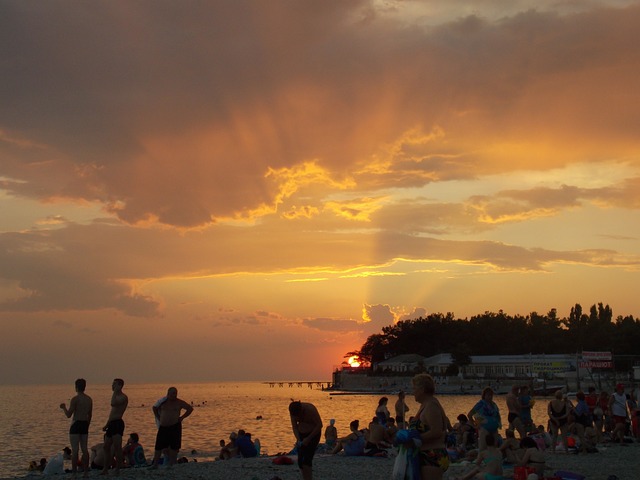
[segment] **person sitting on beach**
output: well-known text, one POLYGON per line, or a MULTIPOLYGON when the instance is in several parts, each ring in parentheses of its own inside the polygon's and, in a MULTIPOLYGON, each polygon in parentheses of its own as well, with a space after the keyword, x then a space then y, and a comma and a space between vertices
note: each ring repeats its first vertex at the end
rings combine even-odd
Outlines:
POLYGON ((386 428, 379 423, 378 417, 373 417, 368 427, 368 432, 365 439, 365 450, 369 450, 368 454, 374 455, 385 450, 391 446, 386 428))
POLYGON ((90 452, 90 465, 91 469, 103 470, 106 464, 107 465, 111 466, 115 460, 115 451, 112 445, 110 459, 107 459, 104 448, 104 443, 99 443, 91 447, 90 452))
POLYGON ((474 477, 479 480, 483 480, 502 479, 503 470, 502 465, 503 458, 501 452, 496 446, 496 437, 491 433, 485 436, 486 448, 479 453, 475 462, 476 466, 457 480, 470 480, 474 477))
POLYGON ((339 439, 335 448, 331 453, 336 454, 343 450, 344 450, 346 456, 359 456, 364 455, 365 441, 364 435, 359 430, 359 420, 355 420, 350 423, 351 433, 345 437, 339 439))
POLYGON ((505 434, 506 438, 505 439, 500 446, 499 449, 503 456, 505 462, 512 464, 516 464, 523 453, 521 450, 520 443, 515 437, 514 431, 510 429, 506 429, 505 434))
POLYGON ((223 439, 222 439, 219 441, 220 451, 218 455, 215 459, 216 460, 222 460, 221 454, 224 449, 226 446, 225 440, 223 439))
POLYGON ((237 435, 235 432, 231 432, 230 437, 229 435, 230 442, 225 445, 223 440, 220 441, 221 447, 219 458, 222 460, 227 460, 234 457, 238 456, 238 450, 236 444, 237 435))
POLYGON ((146 465, 147 462, 144 454, 144 450, 142 446, 139 442, 139 435, 136 433, 131 433, 128 439, 126 444, 123 448, 123 454, 126 466, 139 466, 146 465))
POLYGON ((335 426, 335 419, 330 419, 330 424, 326 428, 324 433, 325 441, 325 450, 330 451, 336 447, 338 436, 337 429, 335 426))
POLYGON ((468 417, 464 414, 460 414, 457 418, 458 422, 453 428, 456 435, 456 439, 457 445, 462 447, 466 449, 467 448, 472 447, 475 442, 475 436, 476 432, 473 426, 469 422, 468 417))
POLYGON ((569 447, 575 446, 580 452, 587 453, 595 453, 598 451, 595 447, 596 432, 593 426, 585 426, 580 423, 575 415, 573 413, 569 415, 569 419, 567 427, 567 440, 569 447))
POLYGON ((381 397, 375 412, 376 415, 379 420, 379 422, 382 426, 386 426, 387 421, 390 417, 390 413, 387 407, 388 401, 388 397, 381 397))
POLYGON ((547 448, 551 446, 552 442, 551 436, 545 429, 543 425, 538 425, 535 432, 528 435, 535 440, 537 444, 539 449, 543 451, 547 448))
POLYGON ((529 437, 526 437, 520 441, 520 447, 523 449, 524 453, 517 464, 520 466, 527 466, 535 469, 535 472, 539 478, 543 478, 545 466, 545 456, 543 451, 539 450, 535 441, 535 440, 529 437))
POLYGON ((243 429, 239 429, 236 441, 236 446, 240 455, 245 458, 250 458, 258 456, 258 452, 253 442, 252 442, 250 434, 247 434, 243 429))
POLYGON ((398 431, 398 427, 396 424, 395 420, 392 416, 388 421, 387 423, 386 430, 389 441, 392 445, 395 441, 395 438, 398 431))

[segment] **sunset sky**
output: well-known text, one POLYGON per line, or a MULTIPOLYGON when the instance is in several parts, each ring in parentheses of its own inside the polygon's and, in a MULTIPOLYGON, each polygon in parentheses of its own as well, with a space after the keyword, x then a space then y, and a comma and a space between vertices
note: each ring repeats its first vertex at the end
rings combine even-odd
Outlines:
POLYGON ((167 1, 4 1, 0 3, 0 314, 2 353, 0 383, 70 383, 79 375, 96 384, 121 376, 126 381, 329 380, 332 368, 386 324, 435 312, 453 312, 458 319, 501 309, 511 315, 557 310, 565 318, 573 304, 609 303, 615 316, 640 314, 640 1, 609 0, 167 1))

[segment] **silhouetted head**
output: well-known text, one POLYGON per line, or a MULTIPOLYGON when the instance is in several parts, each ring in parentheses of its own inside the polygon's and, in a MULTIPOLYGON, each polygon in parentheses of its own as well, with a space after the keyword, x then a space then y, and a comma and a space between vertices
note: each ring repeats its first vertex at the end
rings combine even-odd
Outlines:
POLYGON ((82 378, 80 378, 75 381, 75 388, 77 392, 84 392, 86 388, 86 380, 82 378))

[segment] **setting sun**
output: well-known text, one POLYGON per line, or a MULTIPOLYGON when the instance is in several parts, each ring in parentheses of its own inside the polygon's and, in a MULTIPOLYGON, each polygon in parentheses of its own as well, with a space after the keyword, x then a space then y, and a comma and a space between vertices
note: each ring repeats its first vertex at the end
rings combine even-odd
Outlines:
POLYGON ((357 356, 353 356, 348 359, 348 363, 351 367, 356 368, 360 366, 362 364, 358 361, 358 357, 357 356))

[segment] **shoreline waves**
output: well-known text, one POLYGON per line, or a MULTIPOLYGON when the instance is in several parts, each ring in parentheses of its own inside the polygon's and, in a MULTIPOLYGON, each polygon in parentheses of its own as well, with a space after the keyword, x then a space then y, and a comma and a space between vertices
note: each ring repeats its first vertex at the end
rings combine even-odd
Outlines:
MULTIPOLYGON (((176 465, 171 469, 164 467, 154 470, 145 467, 122 469, 119 478, 129 480, 135 480, 170 477, 177 480, 270 480, 274 479, 287 480, 299 480, 301 476, 295 461, 295 456, 290 456, 294 461, 294 465, 275 465, 272 461, 274 457, 264 457, 245 459, 238 458, 224 461, 192 462, 176 465)), ((551 476, 559 470, 577 473, 585 476, 587 480, 608 480, 612 474, 619 480, 638 480, 640 473, 640 443, 599 447, 599 452, 590 454, 556 454, 546 453, 546 476, 551 476)), ((314 460, 314 478, 324 480, 351 480, 355 479, 382 480, 390 480, 395 458, 359 457, 347 457, 343 455, 318 454, 314 460)), ((39 473, 31 473, 24 476, 6 477, 0 480, 72 478, 70 474, 55 476, 45 476, 39 473)), ((454 462, 445 475, 445 480, 449 480, 463 474, 468 466, 454 462)), ((91 471, 90 478, 97 479, 100 475, 100 471, 91 471)), ((115 478, 112 474, 102 478, 115 478)), ((506 475, 513 470, 505 470, 506 475)), ((82 478, 80 473, 77 478, 82 478)))

